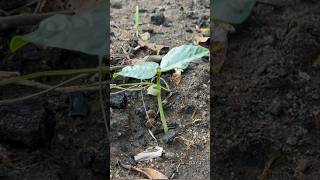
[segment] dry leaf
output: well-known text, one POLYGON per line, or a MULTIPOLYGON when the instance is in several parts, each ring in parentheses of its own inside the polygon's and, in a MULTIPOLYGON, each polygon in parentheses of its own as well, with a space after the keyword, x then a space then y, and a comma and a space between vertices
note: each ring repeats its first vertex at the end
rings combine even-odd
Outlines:
POLYGON ((129 65, 133 65, 142 64, 146 61, 143 59, 131 59, 127 61, 129 62, 125 64, 129 65))
POLYGON ((158 171, 151 168, 141 168, 142 172, 143 170, 146 175, 147 173, 147 177, 150 179, 167 179, 169 178, 165 176, 165 175, 158 171))
POLYGON ((138 42, 138 43, 141 47, 145 47, 153 51, 157 52, 157 55, 159 55, 160 51, 164 48, 168 48, 169 50, 169 47, 167 46, 161 45, 157 45, 154 43, 149 43, 139 39, 138 42))
POLYGON ((145 176, 149 179, 167 179, 169 178, 165 176, 165 175, 158 171, 151 168, 137 168, 133 166, 129 165, 125 165, 123 164, 119 161, 118 160, 118 164, 122 167, 126 169, 135 171, 139 172, 145 176))
POLYGON ((160 63, 162 59, 162 56, 158 55, 150 55, 148 56, 147 56, 143 59, 146 61, 150 61, 160 63))
POLYGON ((208 48, 209 48, 210 41, 210 37, 207 37, 198 36, 194 37, 194 40, 193 40, 195 44, 208 48))
POLYGON ((174 70, 176 71, 172 74, 171 79, 175 84, 177 86, 180 84, 181 80, 181 70, 177 69, 174 70))

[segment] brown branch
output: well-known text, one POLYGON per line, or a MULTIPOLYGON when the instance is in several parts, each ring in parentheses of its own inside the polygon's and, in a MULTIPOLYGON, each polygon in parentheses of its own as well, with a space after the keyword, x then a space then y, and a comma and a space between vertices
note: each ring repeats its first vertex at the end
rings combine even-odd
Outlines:
POLYGON ((35 25, 42 21, 44 19, 57 14, 74 14, 74 12, 72 11, 56 11, 58 12, 53 12, 34 14, 22 14, 4 17, 0 17, 0 31, 6 30, 8 29, 15 28, 19 26, 30 25, 35 25))

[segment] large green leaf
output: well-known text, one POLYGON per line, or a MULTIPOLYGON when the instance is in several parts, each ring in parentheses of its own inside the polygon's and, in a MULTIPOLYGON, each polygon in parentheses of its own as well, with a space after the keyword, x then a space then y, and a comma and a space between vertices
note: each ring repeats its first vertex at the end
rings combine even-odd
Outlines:
POLYGON ((106 54, 107 50, 107 35, 106 31, 107 25, 107 3, 101 3, 101 5, 86 11, 73 15, 55 15, 44 20, 40 23, 39 28, 35 31, 29 34, 22 36, 17 36, 12 39, 11 44, 12 51, 14 51, 21 47, 25 44, 24 41, 28 41, 40 45, 78 51, 88 54, 95 55, 102 55, 106 54))
POLYGON ((249 15, 256 1, 257 0, 214 0, 213 3, 213 17, 214 19, 222 21, 233 24, 241 24, 249 15))
POLYGON ((125 67, 119 72, 117 74, 122 76, 134 78, 143 80, 145 79, 149 79, 155 76, 156 74, 156 70, 159 66, 157 63, 153 62, 145 62, 145 63, 132 66, 127 66, 125 67))
POLYGON ((182 70, 186 69, 191 61, 198 59, 209 54, 209 50, 206 48, 199 46, 195 46, 191 44, 189 45, 184 45, 171 49, 162 59, 160 66, 162 72, 165 72, 176 68, 178 69, 182 69, 182 70))

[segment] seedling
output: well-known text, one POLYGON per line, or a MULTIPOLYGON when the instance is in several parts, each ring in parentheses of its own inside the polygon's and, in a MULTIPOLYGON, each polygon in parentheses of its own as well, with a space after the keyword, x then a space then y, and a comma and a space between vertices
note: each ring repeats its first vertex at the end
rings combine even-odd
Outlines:
MULTIPOLYGON (((166 134, 168 131, 167 120, 166 120, 163 108, 162 100, 161 95, 161 89, 168 90, 168 88, 161 87, 161 73, 176 69, 183 70, 187 68, 190 62, 191 62, 209 54, 209 49, 199 46, 191 45, 184 45, 171 49, 162 59, 160 64, 153 62, 145 62, 142 64, 124 67, 120 72, 114 74, 114 77, 120 76, 129 77, 141 80, 141 83, 123 84, 122 86, 129 86, 133 87, 142 86, 147 89, 148 94, 152 95, 157 97, 158 106, 161 120, 164 131, 166 134), (156 77, 156 82, 154 85, 153 81, 156 77), (144 81, 148 79, 151 79, 151 81, 144 81)), ((128 91, 131 88, 127 88, 128 91)))
POLYGON ((136 32, 136 36, 138 37, 140 32, 140 19, 139 8, 137 5, 135 9, 134 20, 134 27, 136 32))

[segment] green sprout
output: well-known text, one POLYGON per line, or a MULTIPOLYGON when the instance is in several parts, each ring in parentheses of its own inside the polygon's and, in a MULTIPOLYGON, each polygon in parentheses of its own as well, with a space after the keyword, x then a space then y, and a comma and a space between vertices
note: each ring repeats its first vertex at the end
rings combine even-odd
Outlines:
POLYGON ((114 74, 114 77, 120 76, 129 77, 142 80, 140 83, 136 83, 115 85, 111 85, 111 89, 120 89, 120 92, 125 91, 147 89, 147 93, 157 97, 158 107, 163 128, 166 134, 168 130, 167 120, 164 113, 161 95, 161 90, 170 91, 169 87, 165 81, 166 88, 161 86, 161 73, 167 72, 176 69, 183 70, 187 68, 190 62, 191 62, 209 54, 209 49, 200 46, 196 46, 189 44, 191 45, 184 45, 171 49, 162 59, 160 64, 153 62, 144 62, 143 64, 139 64, 131 66, 127 66, 123 68, 120 72, 114 74), (153 81, 156 77, 156 83, 153 83, 153 81), (145 81, 151 78, 151 81, 145 81))
POLYGON ((136 32, 136 36, 138 37, 140 32, 140 19, 139 8, 137 5, 135 9, 134 20, 134 27, 136 32))

